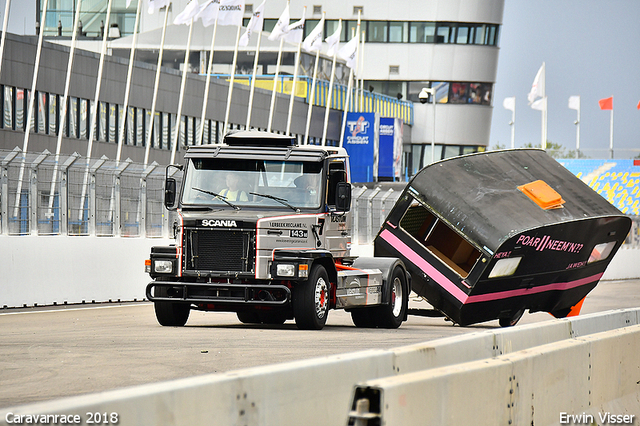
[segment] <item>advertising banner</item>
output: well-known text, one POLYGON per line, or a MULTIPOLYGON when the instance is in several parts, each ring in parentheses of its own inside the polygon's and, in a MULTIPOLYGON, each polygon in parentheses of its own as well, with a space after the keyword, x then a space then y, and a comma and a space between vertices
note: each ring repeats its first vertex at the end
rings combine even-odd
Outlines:
POLYGON ((403 123, 401 119, 388 117, 380 117, 379 136, 379 146, 378 181, 399 181, 401 176, 402 142, 403 123))
POLYGON ((350 158, 351 178, 352 182, 373 182, 378 177, 378 148, 379 126, 379 116, 375 113, 364 113, 348 112, 343 146, 349 154, 350 158))

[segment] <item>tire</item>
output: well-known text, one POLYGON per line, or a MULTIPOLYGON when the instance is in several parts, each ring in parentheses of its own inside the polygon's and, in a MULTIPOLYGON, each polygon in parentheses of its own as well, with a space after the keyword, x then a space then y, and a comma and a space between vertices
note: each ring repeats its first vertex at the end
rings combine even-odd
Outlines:
POLYGON ((524 313, 524 308, 517 311, 509 318, 499 318, 499 325, 502 327, 510 327, 515 326, 522 317, 524 313))
POLYGON ((326 323, 328 314, 329 306, 330 284, 327 273, 324 267, 320 265, 314 265, 311 270, 307 281, 298 283, 293 292, 293 308, 295 321, 298 328, 305 330, 319 330, 323 328, 326 323))
POLYGON ((237 312, 237 316, 239 321, 245 324, 257 324, 261 323, 260 319, 257 312, 253 311, 240 311, 242 312, 237 312))
POLYGON ((377 324, 375 316, 376 312, 375 308, 360 308, 358 309, 353 309, 351 312, 351 317, 353 322, 356 327, 361 328, 373 328, 377 327, 377 324))
POLYGON ((399 327, 402 323, 407 314, 409 295, 406 283, 406 277, 403 271, 400 267, 396 267, 393 273, 391 282, 387 289, 389 303, 377 308, 377 312, 375 316, 377 324, 380 328, 394 329, 399 327))
POLYGON ((190 305, 187 303, 161 302, 154 302, 154 306, 156 317, 160 325, 165 326, 169 326, 180 327, 185 325, 188 319, 190 312, 190 305))

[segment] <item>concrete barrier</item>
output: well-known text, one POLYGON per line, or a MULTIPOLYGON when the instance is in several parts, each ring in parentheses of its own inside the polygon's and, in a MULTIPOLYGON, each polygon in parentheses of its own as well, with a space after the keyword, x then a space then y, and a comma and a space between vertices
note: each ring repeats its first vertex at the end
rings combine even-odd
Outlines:
POLYGON ((492 358, 369 381, 356 389, 352 408, 360 407, 359 411, 352 411, 350 418, 351 424, 423 425, 432 424, 472 424, 478 426, 512 425, 603 424, 637 424, 640 414, 640 324, 628 327, 556 342, 492 358), (371 424, 363 419, 372 419, 371 424))
MULTIPOLYGON (((502 395, 510 390, 530 386, 529 379, 551 384, 571 379, 566 389, 583 384, 574 381, 571 368, 580 368, 579 373, 584 376, 584 351, 592 347, 579 345, 596 340, 590 331, 620 330, 619 335, 637 326, 640 315, 638 308, 539 323, 505 329, 490 330, 388 350, 375 350, 197 377, 11 408, 0 409, 0 425, 11 424, 6 415, 78 414, 86 421, 87 413, 117 413, 120 425, 191 425, 196 424, 231 425, 346 425, 352 404, 354 385, 365 383, 362 388, 370 388, 372 380, 389 381, 395 385, 394 377, 409 381, 410 376, 428 378, 433 389, 423 390, 428 394, 442 394, 441 402, 446 406, 461 407, 452 399, 471 400, 464 410, 480 409, 491 399, 500 398, 504 406, 516 403, 504 399, 502 395), (487 379, 487 385, 473 391, 461 381, 448 381, 448 375, 462 375, 467 371, 478 371, 480 381, 487 379), (558 361, 553 357, 549 362, 567 363, 566 370, 534 362, 538 358, 544 357, 547 352, 560 353, 569 359, 558 361), (514 387, 506 378, 516 375, 512 360, 524 357, 528 353, 535 359, 517 371, 518 386, 514 387), (559 351, 561 347, 572 348, 567 352, 559 351)), ((615 340, 607 340, 612 345, 609 364, 616 365, 632 379, 638 381, 638 373, 625 364, 638 353, 637 344, 626 340, 619 342, 615 340)), ((631 403, 630 385, 625 387, 624 394, 612 390, 593 392, 601 406, 624 407, 631 403)), ((424 420, 419 424, 464 424, 447 420, 446 413, 442 419, 430 423, 424 420)), ((600 352, 590 351, 593 360, 597 352, 600 363, 607 355, 604 347, 598 346, 600 352)), ((502 407, 489 424, 502 424, 498 420, 507 415, 502 407)), ((572 399, 570 390, 554 395, 559 401, 572 399)), ((591 370, 601 375, 604 382, 608 373, 598 365, 591 370)), ((534 397, 544 401, 543 391, 536 383, 534 397)), ((408 396, 398 397, 397 404, 408 404, 408 396)), ((567 402, 566 411, 575 407, 567 402)))
POLYGON ((75 236, 0 236, 0 257, 2 264, 2 292, 0 292, 0 308, 9 307, 118 301, 129 301, 142 300, 145 296, 145 286, 150 280, 148 275, 144 271, 144 260, 148 258, 151 246, 168 244, 169 240, 161 239, 75 236))

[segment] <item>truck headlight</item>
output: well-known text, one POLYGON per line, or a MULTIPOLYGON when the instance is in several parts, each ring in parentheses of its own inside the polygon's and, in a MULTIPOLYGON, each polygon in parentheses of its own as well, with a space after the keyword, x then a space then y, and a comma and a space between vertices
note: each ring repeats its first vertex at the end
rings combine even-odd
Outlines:
POLYGON ((309 265, 307 264, 299 264, 298 267, 298 275, 300 278, 304 278, 308 277, 309 269, 309 265))
POLYGON ((157 273, 172 273, 173 267, 173 262, 170 260, 154 260, 154 271, 157 273))
POLYGON ((293 277, 295 276, 295 265, 291 264, 280 264, 280 263, 276 265, 276 273, 278 276, 293 277))

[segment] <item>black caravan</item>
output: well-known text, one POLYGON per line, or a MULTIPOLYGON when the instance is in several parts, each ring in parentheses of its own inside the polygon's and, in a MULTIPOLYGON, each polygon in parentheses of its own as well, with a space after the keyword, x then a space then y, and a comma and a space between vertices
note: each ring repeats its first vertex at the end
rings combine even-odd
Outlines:
POLYGON ((629 232, 632 221, 542 150, 524 149, 474 154, 437 162, 422 169, 409 183, 383 225, 375 240, 375 256, 391 256, 403 259, 412 276, 412 289, 454 322, 465 325, 496 319, 504 326, 515 324, 525 311, 546 311, 559 318, 578 313, 585 296, 597 285, 609 263, 629 232))

